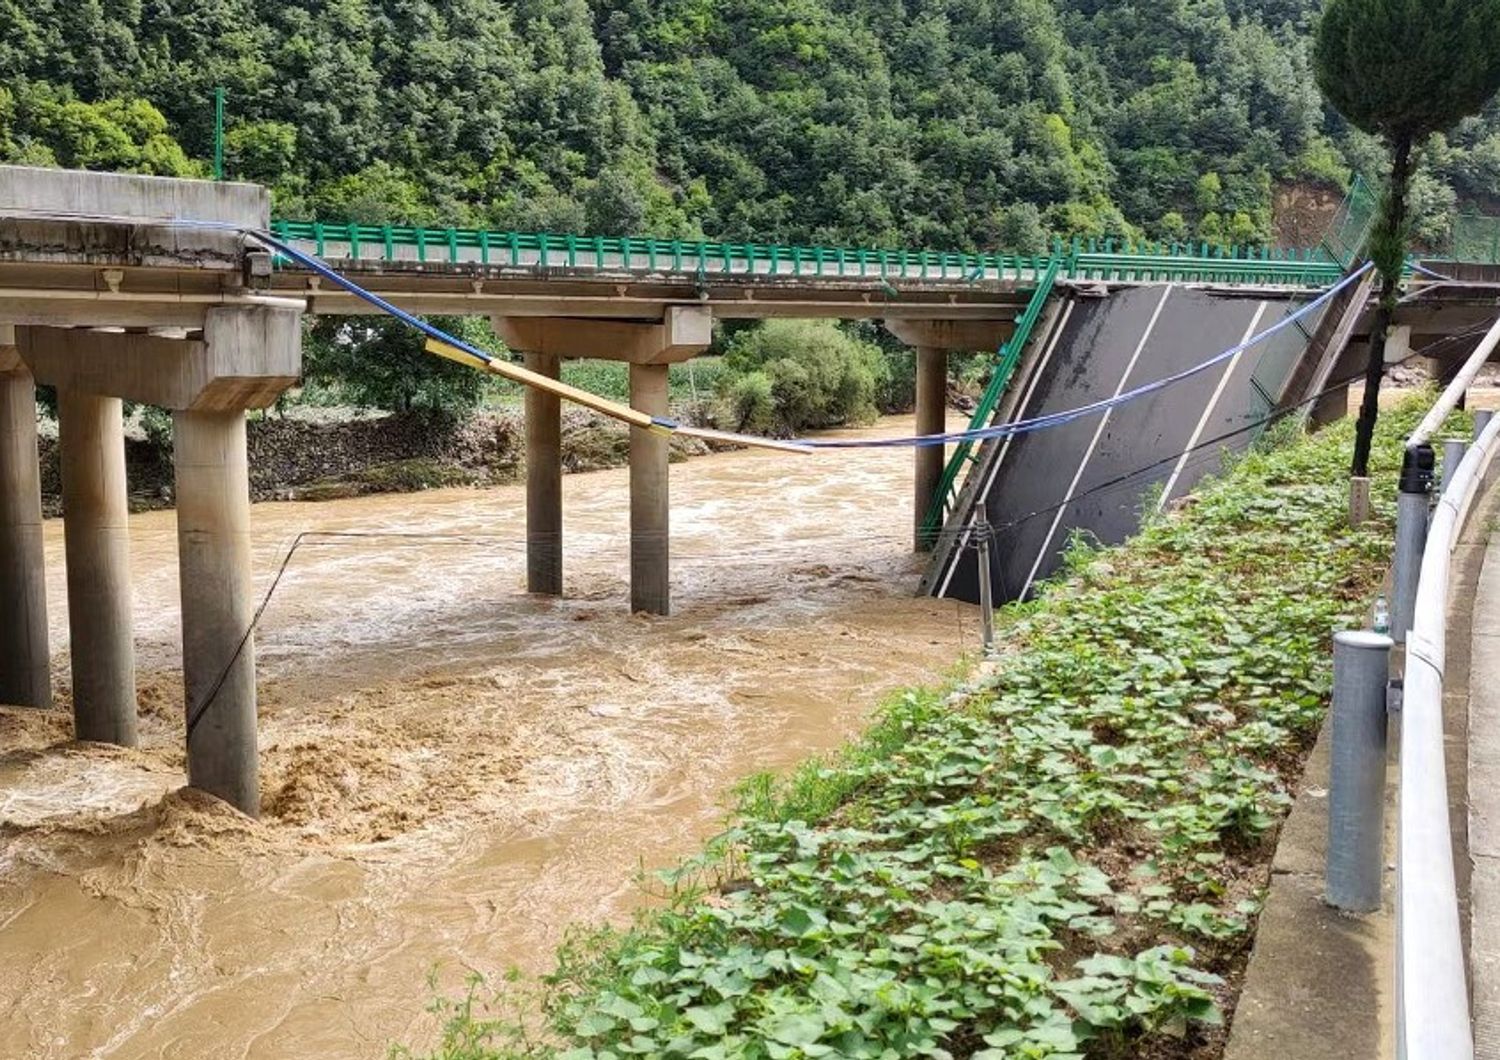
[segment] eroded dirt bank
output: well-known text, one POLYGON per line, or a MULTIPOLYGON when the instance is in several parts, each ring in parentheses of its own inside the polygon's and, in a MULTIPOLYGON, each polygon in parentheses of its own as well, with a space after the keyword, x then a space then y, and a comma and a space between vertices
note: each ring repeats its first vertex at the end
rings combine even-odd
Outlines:
MULTIPOLYGON (((134 752, 69 744, 66 714, 0 710, 0 1057, 368 1058, 425 1033, 425 975, 436 963, 451 988, 469 967, 493 974, 513 964, 540 970, 569 923, 625 915, 638 897, 633 870, 670 863, 716 828, 725 789, 754 769, 781 767, 849 735, 884 690, 937 677, 975 638, 970 609, 909 596, 919 568, 909 554, 911 453, 880 451, 814 458, 745 452, 700 459, 673 469, 675 617, 656 620, 625 615, 627 521, 622 470, 566 478, 567 600, 534 600, 524 595, 522 490, 513 487, 256 507, 255 566, 263 586, 293 538, 304 530, 449 535, 443 540, 343 538, 305 545, 294 560, 259 634, 265 820, 254 824, 182 791, 174 515, 148 512, 132 521, 144 747, 134 752)), ((49 524, 49 587, 55 650, 67 644, 60 524, 49 524)))

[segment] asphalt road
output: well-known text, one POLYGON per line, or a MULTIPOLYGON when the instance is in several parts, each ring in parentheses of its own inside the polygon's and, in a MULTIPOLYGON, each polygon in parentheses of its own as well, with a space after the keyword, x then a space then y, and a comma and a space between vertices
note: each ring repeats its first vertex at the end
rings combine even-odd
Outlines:
MULTIPOLYGON (((1260 432, 1247 430, 1217 445, 1203 444, 1262 419, 1307 337, 1295 324, 1235 358, 1140 400, 1045 430, 988 443, 975 470, 983 486, 964 527, 973 528, 980 512, 996 530, 991 564, 995 600, 1024 598, 1059 567, 1071 535, 1082 531, 1109 545, 1123 541, 1140 527, 1143 504, 1165 503, 1190 491, 1203 476, 1222 467, 1224 450, 1245 449, 1260 432)), ((1088 404, 1187 369, 1271 327, 1297 306, 1291 299, 1232 295, 1173 285, 1119 289, 1102 296, 1068 291, 1056 328, 1028 351, 1013 419, 1027 419, 1088 404)), ((960 547, 951 552, 934 582, 935 595, 974 601, 978 598, 977 555, 972 548, 960 547)))

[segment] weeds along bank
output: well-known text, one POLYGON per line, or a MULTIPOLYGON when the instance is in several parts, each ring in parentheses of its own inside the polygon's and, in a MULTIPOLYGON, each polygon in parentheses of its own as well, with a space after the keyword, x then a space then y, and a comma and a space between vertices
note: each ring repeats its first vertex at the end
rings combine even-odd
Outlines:
POLYGON ((762 1057, 1203 1058, 1217 1056, 1238 991, 1276 834, 1328 704, 1331 632, 1360 621, 1387 562, 1400 442, 1419 414, 1410 403, 1382 418, 1374 471, 1375 519, 1356 531, 1344 525, 1352 425, 1255 451, 1201 490, 1191 506, 1108 552, 1075 548, 1067 568, 1035 603, 1007 608, 1001 617, 1002 654, 987 673, 956 693, 912 692, 891 703, 863 739, 833 760, 809 763, 788 779, 748 781, 733 826, 699 858, 668 875, 670 899, 628 929, 577 933, 535 996, 511 994, 494 1011, 540 1011, 535 1021, 481 1017, 483 986, 466 1000, 439 1004, 447 1028, 432 1057, 762 1057))

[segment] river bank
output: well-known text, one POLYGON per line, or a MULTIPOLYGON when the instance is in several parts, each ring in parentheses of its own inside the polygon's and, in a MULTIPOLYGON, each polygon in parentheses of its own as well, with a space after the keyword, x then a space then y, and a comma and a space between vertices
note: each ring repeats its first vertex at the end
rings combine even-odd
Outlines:
MULTIPOLYGON (((457 417, 429 411, 385 414, 356 410, 298 409, 288 416, 255 414, 246 422, 251 494, 253 501, 294 500, 330 500, 372 494, 410 492, 441 487, 502 485, 517 480, 524 470, 523 416, 518 408, 501 406, 457 417)), ((629 429, 618 421, 571 406, 564 406, 562 446, 564 472, 575 473, 625 466, 628 459, 629 429)), ((172 507, 174 479, 170 444, 134 429, 126 437, 126 459, 130 509, 138 512, 172 507)), ((61 514, 61 476, 55 429, 43 432, 39 442, 44 512, 51 518, 61 514)), ((711 447, 696 439, 674 437, 671 441, 674 462, 707 453, 711 447)))

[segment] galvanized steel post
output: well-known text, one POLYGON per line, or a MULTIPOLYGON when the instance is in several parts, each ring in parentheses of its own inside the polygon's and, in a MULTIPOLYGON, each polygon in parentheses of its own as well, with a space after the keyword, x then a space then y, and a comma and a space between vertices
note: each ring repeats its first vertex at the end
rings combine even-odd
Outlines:
POLYGON ((1325 899, 1333 907, 1354 912, 1368 912, 1380 908, 1383 858, 1387 725, 1386 696, 1392 638, 1368 631, 1337 632, 1334 639, 1334 683, 1332 701, 1331 758, 1325 881, 1325 899))
POLYGON ((1494 415, 1494 410, 1476 410, 1473 414, 1473 439, 1477 440, 1494 415))
POLYGON ((1395 553, 1392 578, 1391 636, 1396 643, 1404 643, 1412 622, 1421 563, 1427 535, 1430 496, 1433 482, 1434 454, 1430 445, 1424 443, 1405 451, 1398 500, 1395 553))
POLYGON ((1443 444, 1443 460, 1441 482, 1444 492, 1460 464, 1467 449, 1468 441, 1460 437, 1445 438, 1443 444))
POLYGON ((994 648, 994 633, 991 570, 991 532, 988 521, 981 519, 975 531, 978 542, 978 575, 982 630, 983 649, 987 652, 994 648))

